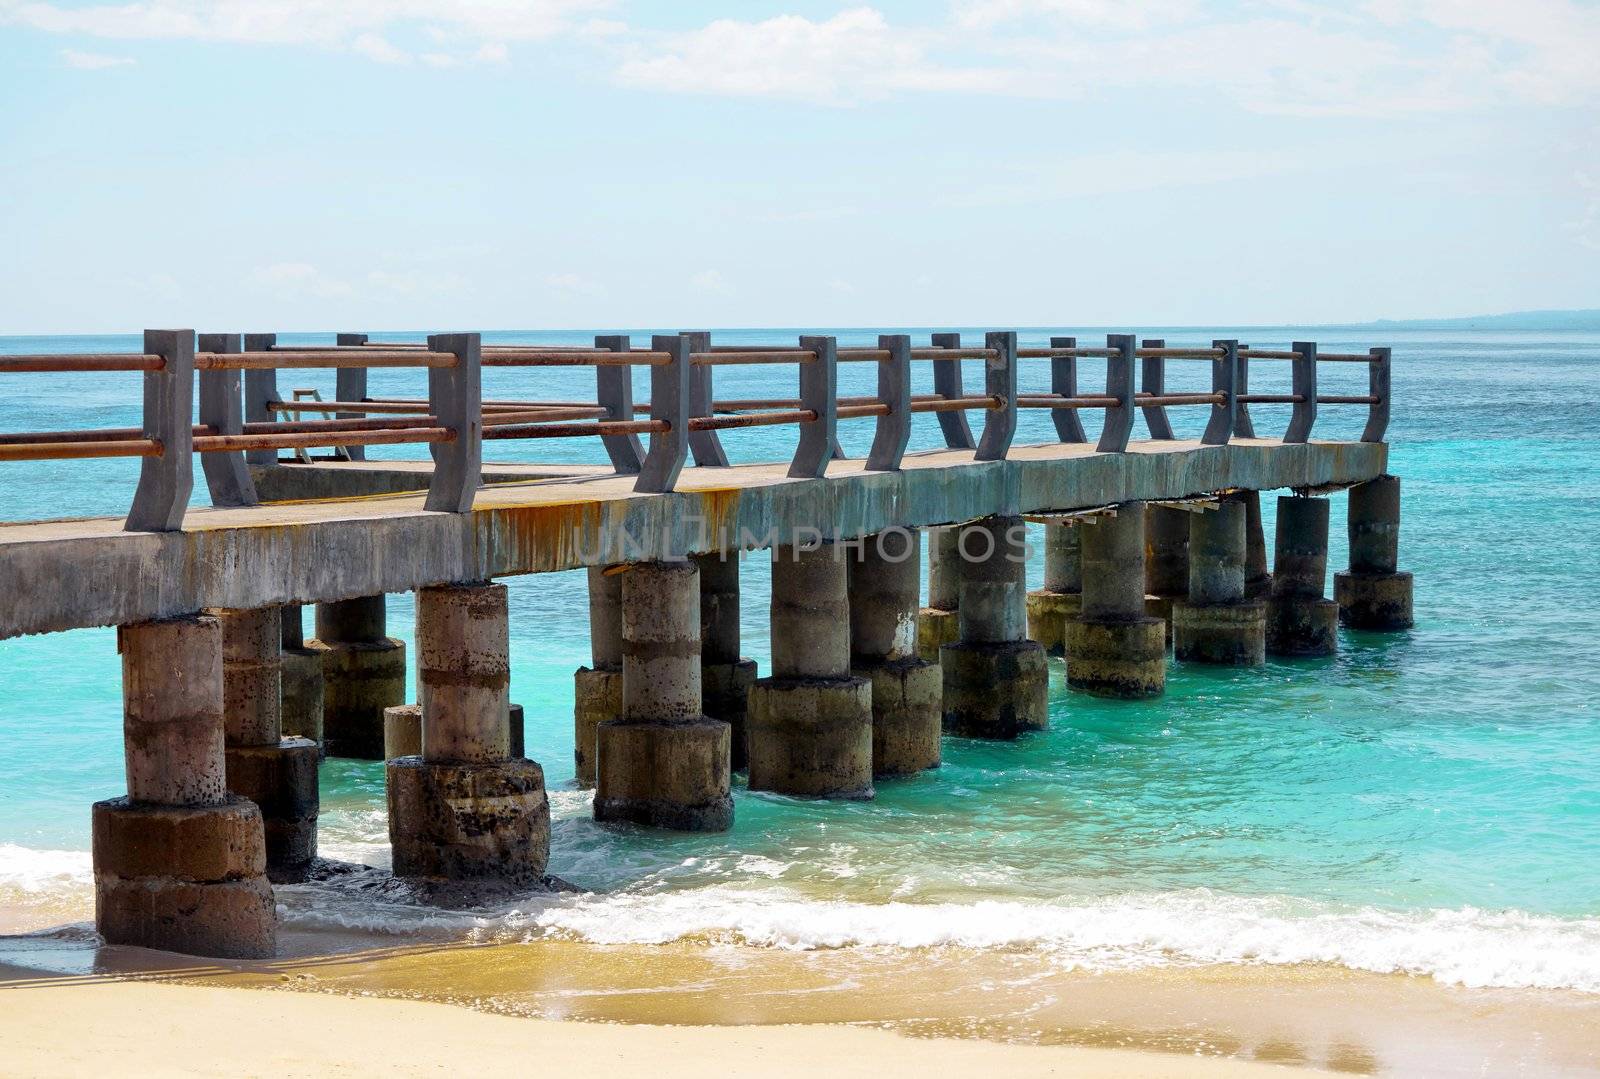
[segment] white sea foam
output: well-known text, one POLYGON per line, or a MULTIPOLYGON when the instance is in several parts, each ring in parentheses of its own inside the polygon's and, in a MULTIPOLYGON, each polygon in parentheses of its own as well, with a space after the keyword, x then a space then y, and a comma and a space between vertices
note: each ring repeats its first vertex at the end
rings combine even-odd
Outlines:
POLYGON ((0 892, 22 893, 26 895, 41 895, 71 891, 89 887, 92 882, 91 855, 86 851, 35 849, 8 843, 0 843, 0 892))

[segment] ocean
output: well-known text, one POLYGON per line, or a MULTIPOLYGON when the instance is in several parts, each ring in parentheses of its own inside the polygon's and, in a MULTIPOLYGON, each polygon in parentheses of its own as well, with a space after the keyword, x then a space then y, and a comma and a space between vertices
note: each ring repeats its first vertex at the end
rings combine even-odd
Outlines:
MULTIPOLYGON (((1388 636, 1341 630, 1339 655, 1238 672, 1173 665, 1163 698, 1117 703, 1068 691, 1060 661, 1052 661, 1049 730, 1008 744, 946 738, 942 769, 880 784, 872 803, 811 802, 735 789, 736 825, 725 835, 673 835, 597 824, 573 778, 572 671, 589 656, 583 573, 510 578, 512 697, 527 710, 527 754, 545 766, 554 818, 550 871, 582 890, 493 909, 442 912, 336 883, 278 889, 285 928, 302 949, 457 942, 706 949, 726 955, 980 955, 1071 971, 1326 967, 1417 976, 1443 985, 1600 994, 1600 587, 1593 551, 1600 528, 1600 333, 1168 328, 1144 331, 1177 347, 1233 336, 1265 349, 1308 338, 1333 351, 1395 348, 1391 470, 1404 480, 1401 567, 1416 574, 1416 629, 1388 636)), ((96 629, 0 642, 0 930, 76 934, 91 917, 89 803, 123 793, 119 669, 112 630, 96 629)), ((122 513, 128 508, 136 462, 0 463, 0 521, 122 513)), ((0 387, 9 431, 136 424, 136 375, 12 375, 0 387)), ((322 769, 321 853, 382 868, 388 863, 382 764, 331 760, 322 769)), ((484 396, 568 398, 593 392, 582 371, 493 371, 484 396)), ((750 551, 743 560, 744 651, 767 669, 768 556, 750 551)), ((494 445, 490 460, 602 461, 593 440, 494 445)), ((788 394, 793 373, 755 367, 718 372, 719 397, 788 394)), ((792 427, 724 433, 734 460, 788 459, 792 427)), ((0 338, 0 352, 135 349, 137 337, 0 338)), ((1318 437, 1357 438, 1366 408, 1324 405, 1318 437)), ((1324 392, 1365 393, 1359 365, 1325 365, 1324 392)), ((411 597, 390 596, 389 632, 412 643, 411 597)), ((717 343, 792 342, 794 330, 718 332, 717 343)), ((1344 496, 1334 495, 1330 569, 1344 564, 1344 496)), ((1200 388, 1206 365, 1172 362, 1168 389, 1200 388)), ((418 391, 415 375, 374 372, 373 394, 418 391)), ((1046 413, 1024 412, 1018 443, 1052 439, 1046 413)), ((1278 392, 1288 365, 1256 364, 1252 391, 1278 392)), ((846 451, 864 454, 872 424, 841 423, 846 451)), ((841 392, 869 392, 871 373, 854 364, 841 371, 841 392)), ((1258 433, 1281 433, 1284 409, 1254 406, 1258 433)), ((486 339, 586 343, 588 334, 486 335, 486 339)), ((280 380, 332 396, 332 372, 280 380)), ((1202 409, 1171 409, 1180 435, 1197 433, 1202 409)), ((913 449, 939 444, 932 416, 918 418, 913 449)), ((3 581, 3 588, 72 588, 72 582, 3 581)), ((839 330, 840 343, 871 342, 878 330, 839 330)), ((1034 360, 1023 382, 1046 389, 1046 365, 1034 360)), ((1082 386, 1091 393, 1104 368, 1084 360, 1082 386)), ((1030 566, 1030 587, 1042 580, 1042 541, 1030 566)), ((1027 346, 1070 329, 1023 331, 1027 346)), ((284 342, 331 342, 331 334, 283 337, 284 342)), ((371 456, 407 457, 406 447, 381 447, 371 456)), ((1264 498, 1269 543, 1275 505, 1264 498)))

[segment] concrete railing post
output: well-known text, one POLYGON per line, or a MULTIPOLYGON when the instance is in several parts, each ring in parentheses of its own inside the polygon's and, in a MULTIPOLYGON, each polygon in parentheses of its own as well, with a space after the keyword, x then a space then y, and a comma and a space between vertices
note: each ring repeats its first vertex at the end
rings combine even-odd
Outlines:
MULTIPOLYGON (((635 419, 632 367, 624 365, 596 364, 597 403, 607 410, 605 420, 631 422, 635 419)), ((617 475, 636 475, 642 470, 643 446, 637 435, 629 434, 601 435, 602 443, 617 475)), ((594 338, 595 347, 617 353, 627 354, 631 347, 631 338, 625 335, 599 335, 594 338)))
POLYGON ((195 336, 192 330, 145 330, 143 353, 162 356, 164 364, 161 370, 145 372, 143 379, 142 437, 160 442, 160 455, 142 458, 139 480, 124 530, 132 532, 160 532, 180 530, 192 489, 192 433, 195 390, 194 377, 195 336))
POLYGON ((1178 660, 1230 666, 1261 666, 1265 659, 1265 607, 1261 602, 1247 599, 1245 566, 1247 510, 1244 501, 1226 497, 1211 511, 1190 515, 1189 589, 1187 598, 1173 605, 1175 655, 1178 660))
POLYGON ((830 336, 801 336, 799 348, 814 355, 808 362, 803 358, 799 365, 799 396, 801 408, 813 412, 817 419, 800 425, 800 438, 788 472, 790 478, 823 478, 835 445, 837 429, 837 340, 830 336))
POLYGON ((1298 400, 1292 405, 1291 420, 1282 442, 1287 443, 1308 443, 1318 412, 1317 344, 1313 342, 1293 342, 1292 349, 1298 356, 1292 363, 1292 393, 1298 400))
POLYGON ((868 799, 874 796, 872 782, 873 718, 871 683, 851 674, 848 568, 841 545, 829 542, 810 549, 785 545, 773 549, 771 626, 772 676, 756 680, 749 693, 749 788, 799 796, 868 799))
POLYGON ((1223 397, 1222 403, 1213 405, 1201 441, 1203 445, 1228 445, 1235 428, 1238 390, 1236 386, 1240 364, 1237 340, 1213 340, 1213 347, 1221 350, 1221 355, 1212 360, 1212 392, 1223 397))
POLYGON ((374 760, 383 759, 383 713, 386 708, 405 703, 406 659, 404 642, 386 635, 386 599, 381 595, 321 603, 316 608, 316 638, 309 646, 321 655, 324 699, 323 744, 327 756, 374 760))
POLYGON ((1280 496, 1278 502, 1273 574, 1267 613, 1266 650, 1271 655, 1296 657, 1331 656, 1337 651, 1337 604, 1325 598, 1329 526, 1329 503, 1326 498, 1280 496))
POLYGON ((918 656, 917 619, 921 585, 921 538, 916 530, 897 528, 863 538, 849 567, 851 673, 870 682, 872 701, 872 764, 874 777, 907 775, 938 766, 941 762, 942 696, 941 667, 918 656))
POLYGON ((471 509, 481 478, 482 432, 481 336, 477 332, 429 335, 429 351, 455 354, 456 362, 451 367, 428 367, 429 407, 438 424, 456 431, 452 442, 431 444, 429 450, 435 464, 424 508, 436 512, 463 513, 471 509))
POLYGON ((889 353, 887 358, 879 361, 877 375, 878 399, 889 406, 890 412, 878 417, 874 438, 865 467, 869 471, 895 471, 900 469, 911 431, 911 397, 910 336, 900 335, 879 335, 878 348, 889 353))
POLYGON ((1369 395, 1375 399, 1369 407, 1369 416, 1361 438, 1363 442, 1384 442, 1390 418, 1392 351, 1389 347, 1370 348, 1369 375, 1369 395))
POLYGON ((959 557, 956 546, 959 538, 959 526, 943 526, 928 530, 929 567, 928 572, 928 603, 918 611, 918 653, 923 659, 938 663, 942 646, 959 640, 959 557))
POLYGON ((740 556, 736 550, 725 553, 713 552, 692 557, 699 570, 701 623, 702 711, 708 717, 728 723, 730 727, 730 766, 732 771, 744 771, 748 766, 748 691, 758 676, 757 663, 741 656, 740 593, 740 556))
MULTIPOLYGON (((199 371, 199 424, 217 429, 218 434, 237 435, 243 432, 243 402, 240 372, 236 370, 208 370, 199 371)), ((212 505, 218 507, 254 506, 259 502, 244 454, 240 451, 202 453, 201 461, 212 505)), ((241 336, 237 334, 199 334, 197 351, 235 355, 242 350, 241 336)))
POLYGON ((1043 588, 1028 593, 1027 601, 1028 636, 1041 644, 1049 655, 1065 656, 1066 621, 1078 615, 1081 607, 1082 573, 1079 526, 1068 523, 1046 523, 1045 528, 1045 562, 1043 588))
POLYGON ((282 613, 278 606, 244 610, 224 610, 217 612, 222 628, 224 716, 226 773, 229 790, 256 803, 263 814, 268 875, 277 884, 303 881, 317 853, 317 820, 319 811, 318 746, 312 739, 283 736, 281 717, 281 658, 282 613))
MULTIPOLYGON (((1074 397, 1078 395, 1077 356, 1057 356, 1051 358, 1051 393, 1067 397, 1074 397)), ((1061 443, 1084 443, 1088 440, 1076 408, 1058 408, 1051 410, 1051 417, 1061 443)), ((1077 337, 1051 337, 1049 346, 1053 349, 1077 349, 1077 337)))
MULTIPOLYGON (((1161 355, 1141 358, 1141 391, 1158 396, 1165 393, 1166 358, 1161 355)), ((1164 405, 1155 404, 1141 406, 1151 440, 1171 440, 1176 438, 1164 405)), ((1165 339, 1144 339, 1140 346, 1145 349, 1165 349, 1165 339)))
POLYGON ((587 571, 591 666, 578 668, 575 673, 574 744, 576 779, 581 788, 592 788, 596 783, 597 731, 600 723, 621 717, 622 710, 622 572, 610 572, 604 567, 590 567, 587 571))
MULTIPOLYGON (((948 399, 963 397, 962 361, 958 358, 932 361, 934 391, 938 396, 948 399)), ((977 444, 972 435, 966 413, 962 411, 936 412, 946 446, 953 449, 975 449, 977 444)), ((957 333, 936 333, 931 335, 931 347, 936 348, 961 349, 961 335, 957 333)))
MULTIPOLYGON (((1247 402, 1239 401, 1234 411, 1233 433, 1235 437, 1252 439, 1256 437, 1251 414, 1247 402)), ((1249 394, 1249 369, 1248 346, 1236 343, 1238 360, 1236 372, 1236 392, 1241 397, 1249 394)))
POLYGON ((495 881, 523 889, 541 880, 549 857, 550 817, 542 769, 536 762, 512 757, 509 733, 509 638, 507 592, 504 585, 480 582, 422 588, 417 594, 417 655, 422 717, 421 755, 392 758, 386 764, 390 834, 395 875, 435 881, 495 881))
POLYGON ((1106 409, 1103 429, 1096 450, 1102 453, 1125 453, 1132 432, 1135 400, 1134 375, 1136 356, 1136 338, 1132 335, 1107 335, 1107 348, 1116 352, 1107 358, 1107 373, 1106 396, 1117 398, 1118 405, 1106 409))
POLYGON ((1172 639, 1172 605, 1189 594, 1189 572, 1190 512, 1184 509, 1150 504, 1146 506, 1144 537, 1145 597, 1145 614, 1163 619, 1166 643, 1170 646, 1172 639))
MULTIPOLYGON (((272 368, 254 368, 244 371, 244 419, 246 423, 272 423, 279 418, 271 406, 282 402, 277 383, 277 370, 272 368)), ((276 346, 277 334, 244 334, 244 352, 269 352, 276 346)), ((245 451, 247 465, 257 467, 270 467, 277 463, 278 451, 273 449, 245 451)))
POLYGON ((731 729, 728 723, 707 717, 703 711, 699 570, 693 562, 645 562, 630 566, 622 579, 622 716, 601 723, 598 729, 598 770, 594 818, 682 831, 722 831, 731 827, 733 818, 730 771, 731 729))
POLYGON ((1401 499, 1400 479, 1392 475, 1383 475, 1350 488, 1348 505, 1349 571, 1335 574, 1335 595, 1342 621, 1353 628, 1386 631, 1410 628, 1413 624, 1413 574, 1397 570, 1401 499))
POLYGON ((959 569, 959 640, 941 648, 944 728, 957 736, 1012 740, 1024 732, 1044 729, 1048 723, 1047 699, 1048 673, 1044 647, 1026 637, 1026 526, 1019 516, 993 516, 960 528, 956 544, 959 569))
POLYGON ((309 739, 317 745, 319 758, 326 756, 323 735, 324 707, 323 656, 322 649, 308 647, 304 639, 302 606, 288 605, 281 608, 280 621, 281 719, 284 735, 309 739))
POLYGON ((690 392, 690 344, 686 335, 654 335, 650 350, 669 354, 669 363, 651 366, 651 419, 667 423, 667 430, 650 433, 649 447, 634 489, 642 493, 663 493, 673 490, 688 456, 688 423, 690 392))
MULTIPOLYGON (((367 367, 341 367, 336 370, 336 380, 335 399, 339 401, 356 402, 366 401, 368 394, 369 373, 367 367)), ((368 334, 352 333, 337 333, 335 345, 348 347, 365 345, 369 339, 368 334)), ((341 448, 353 462, 366 460, 366 448, 362 446, 346 446, 341 448)), ((358 419, 365 418, 364 414, 348 412, 335 413, 337 419, 358 419)))
POLYGON ((994 354, 985 359, 985 394, 1000 401, 1000 407, 988 409, 975 455, 976 461, 996 461, 1005 459, 1014 438, 1017 421, 1017 335, 1013 330, 987 333, 985 348, 994 354))
POLYGON ((276 918, 272 889, 265 875, 267 856, 261 812, 253 802, 227 791, 224 740, 222 631, 215 616, 190 616, 120 627, 117 635, 123 670, 124 732, 128 796, 95 803, 92 818, 96 927, 108 943, 142 946, 196 955, 229 958, 268 958, 274 954, 276 918))
POLYGON ((1112 507, 1113 513, 1084 520, 1081 547, 1083 589, 1080 616, 1067 622, 1067 674, 1070 687, 1103 696, 1125 698, 1154 697, 1164 692, 1166 657, 1164 621, 1146 614, 1144 546, 1145 504, 1131 501, 1112 507))
MULTIPOLYGON (((690 368, 689 395, 689 414, 690 418, 711 417, 714 413, 714 367, 709 365, 695 365, 690 368)), ((709 467, 727 467, 729 462, 716 431, 690 431, 688 436, 690 452, 695 465, 709 467)), ((711 333, 703 331, 686 332, 691 354, 706 354, 711 352, 711 333)))

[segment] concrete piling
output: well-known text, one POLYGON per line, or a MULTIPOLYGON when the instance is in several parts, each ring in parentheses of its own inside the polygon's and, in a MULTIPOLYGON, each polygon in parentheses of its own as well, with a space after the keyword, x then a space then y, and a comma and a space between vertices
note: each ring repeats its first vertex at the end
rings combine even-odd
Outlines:
POLYGON ((1066 620, 1078 615, 1081 608, 1082 573, 1079 529, 1075 525, 1050 523, 1045 525, 1045 563, 1043 588, 1027 593, 1028 638, 1040 643, 1049 655, 1065 656, 1066 620))
POLYGON ((773 675, 754 682, 749 697, 749 789, 812 797, 867 799, 873 797, 873 711, 871 682, 851 674, 850 621, 847 560, 839 544, 823 543, 809 550, 792 546, 774 548, 772 567, 771 643, 773 675))
POLYGON ((748 766, 747 714, 749 689, 757 677, 757 663, 741 656, 740 599, 740 560, 737 551, 725 554, 714 552, 693 557, 699 570, 701 626, 702 710, 706 716, 730 724, 730 763, 733 771, 744 771, 748 766))
POLYGON ((548 862, 550 820, 542 768, 535 762, 512 757, 508 724, 509 642, 506 586, 489 583, 469 583, 423 588, 417 598, 417 644, 422 725, 420 755, 398 757, 387 762, 389 825, 395 875, 437 881, 495 881, 521 887, 538 883, 548 862))
POLYGON ((1146 509, 1145 530, 1145 607, 1147 615, 1163 619, 1166 645, 1173 643, 1173 604, 1186 598, 1189 591, 1190 534, 1190 511, 1167 506, 1148 505, 1146 509))
POLYGON ((1164 692, 1166 654, 1164 620, 1145 614, 1144 503, 1132 502, 1113 506, 1114 513, 1089 519, 1082 535, 1083 593, 1081 615, 1067 623, 1067 674, 1070 687, 1099 695, 1131 699, 1157 696, 1164 692))
POLYGON ((108 943, 140 946, 220 958, 267 958, 274 954, 276 919, 272 890, 266 876, 267 850, 261 812, 254 802, 228 791, 223 716, 223 645, 221 624, 213 615, 190 616, 119 627, 118 644, 123 663, 124 735, 128 796, 95 803, 91 816, 97 929, 108 943))
POLYGON ((1174 641, 1177 660, 1231 666, 1259 666, 1265 662, 1265 604, 1246 598, 1247 507, 1241 500, 1225 498, 1211 511, 1190 515, 1189 576, 1188 597, 1173 604, 1174 641))
POLYGON ((944 727, 950 733, 968 737, 1012 739, 1025 732, 1047 727, 1048 669, 1043 646, 1026 638, 1026 528, 1020 516, 993 516, 963 527, 958 538, 960 640, 942 647, 944 727))
POLYGON ((849 566, 849 607, 852 675, 869 680, 872 698, 872 767, 874 777, 902 776, 937 767, 941 762, 942 706, 942 676, 940 666, 918 655, 918 603, 921 585, 921 537, 915 529, 895 529, 862 539, 849 566))
POLYGON ((638 563, 622 574, 622 715, 601 722, 597 730, 598 764, 594 812, 596 820, 626 822, 681 831, 722 831, 732 826, 733 812, 730 789, 731 725, 704 715, 702 700, 700 573, 694 561, 638 563))
POLYGON ((587 571, 591 652, 591 666, 578 668, 575 673, 574 750, 576 780, 581 789, 595 787, 597 771, 596 733, 600 723, 621 717, 622 710, 622 573, 591 566, 587 571))
POLYGON ((1271 591, 1271 575, 1267 557, 1261 508, 1261 492, 1256 490, 1237 491, 1231 496, 1244 503, 1246 510, 1246 553, 1245 557, 1246 597, 1252 599, 1265 599, 1271 591))
MULTIPOLYGON (((385 760, 406 756, 420 756, 422 752, 422 708, 417 703, 386 708, 384 715, 385 741, 385 760)), ((515 759, 525 756, 524 725, 524 712, 521 705, 513 703, 509 707, 509 757, 515 759)))
POLYGON ((1400 518, 1400 479, 1392 475, 1383 475, 1350 488, 1348 505, 1349 571, 1335 574, 1335 594, 1341 621, 1352 628, 1382 631, 1408 629, 1414 624, 1412 573, 1398 571, 1398 549, 1400 518))
POLYGON ((382 594, 354 599, 321 603, 316 608, 316 639, 311 645, 322 653, 324 706, 323 737, 326 756, 374 760, 383 759, 383 709, 405 702, 406 674, 405 646, 401 641, 386 636, 386 600, 382 594))
MULTIPOLYGON (((958 525, 929 529, 928 604, 918 612, 918 653, 925 661, 940 662, 940 648, 959 639, 959 620, 957 611, 959 600, 959 558, 956 547, 959 531, 958 525)), ((959 413, 940 413, 941 419, 947 416, 959 416, 959 413)))
POLYGON ((1267 607, 1266 651, 1274 656, 1303 657, 1328 656, 1336 653, 1338 605, 1325 598, 1329 518, 1328 499, 1297 496, 1280 496, 1278 504, 1272 585, 1267 607))
POLYGON ((263 817, 269 878, 278 884, 302 881, 316 856, 319 800, 317 743, 305 737, 283 737, 281 723, 280 659, 282 612, 277 606, 247 610, 224 610, 217 613, 222 628, 223 684, 226 777, 229 790, 258 804, 263 817))
POLYGON ((298 605, 288 605, 281 609, 281 643, 280 654, 281 676, 281 725, 284 736, 308 738, 317 745, 319 760, 327 756, 323 735, 324 708, 323 651, 307 646, 304 640, 302 608, 298 605))

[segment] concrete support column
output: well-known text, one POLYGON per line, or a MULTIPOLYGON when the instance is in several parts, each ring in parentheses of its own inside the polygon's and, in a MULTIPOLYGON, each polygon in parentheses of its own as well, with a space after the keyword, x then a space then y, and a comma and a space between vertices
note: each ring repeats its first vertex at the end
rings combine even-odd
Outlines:
POLYGON ((1066 620, 1078 615, 1081 607, 1082 575, 1079 528, 1073 524, 1045 524, 1045 564, 1043 589, 1027 593, 1028 636, 1041 644, 1049 655, 1065 656, 1066 620))
POLYGON ((1161 618, 1165 625, 1165 642, 1171 646, 1173 639, 1172 610, 1174 603, 1187 597, 1189 590, 1190 536, 1190 511, 1148 504, 1145 519, 1145 608, 1148 615, 1161 618))
POLYGON ((1211 511, 1191 515, 1190 529, 1188 598, 1172 605, 1177 660, 1231 666, 1259 666, 1265 662, 1265 604, 1246 598, 1247 506, 1239 499, 1225 498, 1211 511))
MULTIPOLYGON (((386 708, 384 713, 385 741, 385 760, 406 756, 420 756, 422 752, 422 709, 420 705, 410 704, 386 708)), ((509 755, 511 759, 525 757, 525 720, 523 706, 512 702, 509 707, 509 755)))
POLYGON ((1337 604, 1325 598, 1329 520, 1329 501, 1325 498, 1280 496, 1278 502, 1272 587, 1267 609, 1266 650, 1271 655, 1296 657, 1329 656, 1337 652, 1337 604))
POLYGON ((870 682, 872 701, 872 765, 874 777, 909 775, 941 764, 942 707, 942 678, 940 666, 918 655, 918 606, 921 584, 921 537, 915 529, 895 529, 862 539, 849 566, 849 607, 852 674, 870 682))
POLYGON ((699 569, 693 561, 635 564, 622 577, 622 716, 599 724, 597 788, 594 803, 594 818, 683 831, 722 831, 732 826, 733 812, 730 790, 731 726, 726 722, 706 717, 702 709, 701 626, 699 569))
POLYGON ((269 878, 278 884, 303 881, 317 853, 317 819, 319 810, 318 749, 314 740, 282 735, 280 700, 282 612, 277 606, 256 609, 219 611, 223 650, 223 716, 225 735, 226 780, 229 790, 256 803, 263 816, 269 878))
POLYGON ((994 516, 964 527, 958 537, 960 641, 942 647, 944 727, 951 733, 968 737, 1013 739, 1022 733, 1047 727, 1048 672, 1046 655, 1040 643, 1026 639, 1026 528, 1020 516, 994 516))
POLYGON ((609 572, 603 567, 589 567, 588 572, 589 617, 591 648, 591 666, 578 668, 575 673, 574 754, 577 784, 583 788, 595 787, 597 773, 596 733, 600 723, 621 717, 622 710, 622 572, 609 572))
POLYGON ((1270 593, 1271 579, 1264 536, 1260 490, 1238 491, 1234 496, 1246 506, 1246 545, 1245 568, 1247 598, 1264 599, 1270 593))
POLYGON ((536 762, 512 757, 508 727, 509 647, 507 592, 502 584, 470 583, 424 588, 417 593, 417 643, 421 717, 421 755, 398 757, 387 762, 389 827, 395 875, 435 881, 496 881, 523 888, 539 881, 548 862, 550 817, 542 770, 536 762))
POLYGON ((128 796, 95 803, 91 816, 97 930, 109 942, 222 958, 266 958, 274 954, 276 919, 272 890, 266 875, 267 852, 261 813, 254 802, 227 791, 224 741, 222 629, 215 616, 196 615, 119 627, 118 644, 123 663, 124 731, 128 796))
POLYGON ((946 526, 929 530, 928 604, 918 612, 918 652, 924 660, 940 662, 940 648, 959 639, 959 558, 956 548, 960 526, 946 526))
POLYGON ((383 744, 383 709, 405 703, 406 658, 403 642, 386 636, 386 601, 383 595, 317 604, 315 648, 322 652, 324 704, 323 736, 326 756, 382 760, 383 744))
POLYGON ((1104 696, 1124 698, 1154 697, 1165 691, 1165 622, 1145 613, 1145 505, 1131 501, 1114 507, 1115 513, 1086 520, 1081 542, 1084 589, 1080 616, 1067 623, 1067 674, 1070 687, 1104 696))
POLYGON ((1383 631, 1406 629, 1414 625, 1412 573, 1398 571, 1398 549, 1400 518, 1400 480, 1396 476, 1384 475, 1350 488, 1348 510, 1350 561, 1348 572, 1335 573, 1335 596, 1343 623, 1353 628, 1383 631))
POLYGON ((731 742, 730 764, 733 771, 744 771, 748 766, 747 712, 749 691, 758 675, 756 663, 741 656, 740 597, 740 558, 736 552, 697 555, 693 559, 699 570, 701 624, 702 708, 705 715, 729 723, 731 742))
POLYGON ((749 788, 802 796, 865 799, 873 797, 873 726, 872 687, 867 679, 851 675, 850 614, 846 552, 840 544, 824 543, 810 550, 784 546, 773 550, 771 628, 773 676, 755 681, 749 697, 749 788))
POLYGON ((323 734, 324 710, 323 653, 320 649, 307 647, 303 635, 303 618, 301 605, 289 605, 281 608, 281 644, 280 655, 281 677, 281 722, 283 735, 310 739, 317 745, 319 760, 326 756, 323 734))

